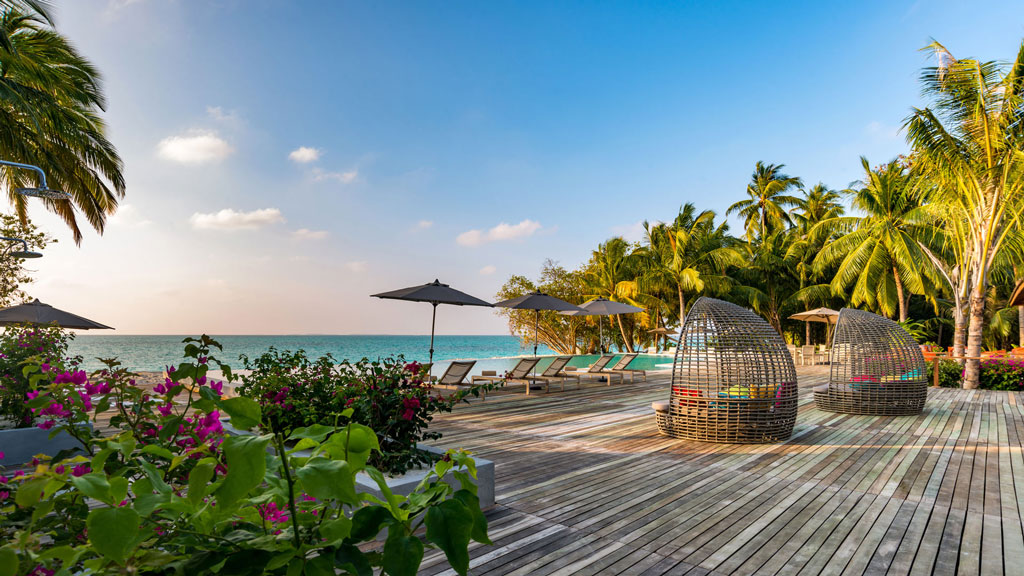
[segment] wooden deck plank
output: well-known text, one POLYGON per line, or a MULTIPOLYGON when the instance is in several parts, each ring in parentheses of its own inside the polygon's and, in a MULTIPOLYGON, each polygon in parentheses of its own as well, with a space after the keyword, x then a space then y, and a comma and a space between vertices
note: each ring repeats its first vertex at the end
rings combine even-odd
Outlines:
MULTIPOLYGON (((496 393, 438 418, 431 428, 443 432, 442 446, 462 447, 496 462, 498 507, 488 512, 494 546, 471 545, 471 574, 585 574, 1013 574, 1024 566, 1024 404, 1019 393, 931 389, 924 413, 909 417, 852 416, 822 412, 814 407, 809 389, 827 379, 828 367, 799 367, 799 415, 792 439, 776 445, 721 445, 677 440, 658 435, 648 404, 668 396, 668 376, 653 373, 647 382, 610 386, 592 384, 577 390, 532 395, 496 393)), ((428 550, 421 574, 451 574, 440 551, 428 550)))

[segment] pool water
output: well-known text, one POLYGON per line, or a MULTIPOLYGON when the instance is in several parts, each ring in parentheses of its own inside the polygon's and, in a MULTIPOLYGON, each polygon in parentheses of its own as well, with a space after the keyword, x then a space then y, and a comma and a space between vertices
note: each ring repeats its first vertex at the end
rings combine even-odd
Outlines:
MULTIPOLYGON (((667 355, 662 355, 640 354, 629 365, 629 369, 645 370, 650 371, 672 369, 673 356, 667 355)), ((476 363, 470 373, 472 375, 478 375, 487 370, 492 370, 502 374, 512 369, 522 357, 510 357, 506 358, 493 358, 476 360, 476 363)), ((584 368, 589 366, 601 356, 595 354, 574 356, 568 365, 580 368, 584 368)), ((556 356, 543 356, 538 364, 536 371, 541 372, 549 366, 556 356)), ((432 371, 432 375, 439 376, 445 372, 449 362, 438 362, 432 371)), ((617 354, 607 366, 612 367, 621 358, 622 354, 617 354)))

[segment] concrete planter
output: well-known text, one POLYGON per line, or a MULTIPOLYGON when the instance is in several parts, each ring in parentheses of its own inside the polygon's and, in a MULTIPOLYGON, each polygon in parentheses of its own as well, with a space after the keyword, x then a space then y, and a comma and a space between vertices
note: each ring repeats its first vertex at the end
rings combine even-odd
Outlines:
MULTIPOLYGON (((24 464, 31 461, 36 455, 43 454, 52 457, 56 455, 61 451, 81 447, 78 441, 68 434, 62 431, 52 439, 49 438, 51 431, 32 427, 0 430, 0 452, 4 452, 4 458, 0 461, 0 465, 9 467, 24 464)), ((88 424, 88 429, 92 431, 92 425, 88 424)))
MULTIPOLYGON (((495 506, 495 483, 494 462, 474 456, 474 460, 477 470, 477 493, 481 508, 485 510, 495 506)), ((388 486, 392 493, 404 496, 408 496, 428 473, 430 469, 418 468, 396 477, 385 476, 388 486)), ((358 491, 372 494, 378 497, 382 496, 375 481, 363 472, 356 475, 356 487, 358 491)), ((229 418, 221 420, 226 433, 235 435, 244 434, 252 434, 252 432, 238 430, 229 424, 229 418)), ((426 445, 417 445, 421 449, 442 456, 446 450, 426 445)), ((461 486, 458 481, 450 471, 445 477, 444 481, 457 489, 461 486)), ((309 451, 299 451, 296 455, 308 455, 309 451)))
MULTIPOLYGON (((477 470, 477 493, 481 509, 489 509, 495 505, 495 485, 494 462, 475 456, 473 457, 477 470)), ((385 477, 389 489, 395 494, 408 496, 427 474, 430 469, 418 468, 396 477, 385 477)), ((356 475, 357 490, 382 497, 376 482, 363 472, 356 475)), ((461 486, 450 471, 444 478, 445 482, 457 489, 461 486)), ((432 446, 419 445, 418 448, 442 456, 446 451, 432 446)))

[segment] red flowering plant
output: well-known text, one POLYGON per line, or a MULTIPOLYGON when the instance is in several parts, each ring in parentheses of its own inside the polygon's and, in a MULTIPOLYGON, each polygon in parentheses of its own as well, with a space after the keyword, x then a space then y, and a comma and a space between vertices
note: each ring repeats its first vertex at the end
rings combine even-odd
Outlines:
POLYGON ((380 450, 372 455, 369 464, 388 474, 399 475, 414 467, 432 464, 434 457, 416 446, 420 442, 439 439, 442 434, 428 429, 435 413, 448 412, 469 395, 479 395, 482 389, 491 388, 491 384, 467 388, 446 396, 431 385, 421 364, 407 363, 400 357, 339 363, 329 355, 311 361, 303 350, 295 352, 271 350, 253 360, 242 357, 247 374, 241 376, 240 394, 258 401, 264 414, 265 431, 285 434, 295 428, 314 425, 338 425, 350 420, 376 430, 380 450), (342 417, 347 410, 350 416, 342 417))
POLYGON ((14 325, 6 328, 0 336, 0 428, 23 428, 35 426, 39 415, 34 415, 25 402, 26 396, 31 390, 29 378, 24 372, 24 368, 31 363, 62 371, 75 370, 81 362, 81 357, 69 357, 67 353, 69 344, 74 335, 55 326, 14 325))
POLYGON ((219 367, 230 383, 234 376, 209 353, 220 345, 206 337, 185 340, 185 360, 151 391, 136 385, 135 377, 113 360, 86 380, 80 373, 26 368, 36 395, 28 402, 31 410, 52 422, 52 431, 73 429, 81 418, 91 417, 94 423, 111 413, 110 425, 82 438, 84 453, 68 458, 38 459, 29 471, 0 479, 0 575, 78 574, 215 575, 383 574, 415 576, 426 548, 441 548, 457 573, 467 574, 471 539, 488 545, 487 524, 476 495, 474 461, 463 451, 451 451, 438 461, 409 496, 391 493, 382 473, 366 464, 379 449, 375 431, 351 421, 351 408, 338 415, 345 425, 316 425, 267 434, 257 432, 268 428, 258 403, 246 397, 223 397, 221 384, 207 377, 211 366, 219 367), (356 477, 363 472, 377 483, 381 497, 357 491, 356 477), (220 424, 220 413, 227 415, 236 433, 226 435, 220 424), (376 539, 385 529, 388 533, 382 546, 376 539))

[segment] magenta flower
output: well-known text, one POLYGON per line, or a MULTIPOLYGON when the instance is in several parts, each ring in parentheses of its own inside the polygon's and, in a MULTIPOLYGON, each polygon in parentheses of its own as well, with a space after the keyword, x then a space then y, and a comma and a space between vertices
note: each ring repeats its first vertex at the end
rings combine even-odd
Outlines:
POLYGON ((91 472, 91 467, 87 464, 79 464, 74 467, 71 472, 72 476, 76 477, 80 477, 91 472))

